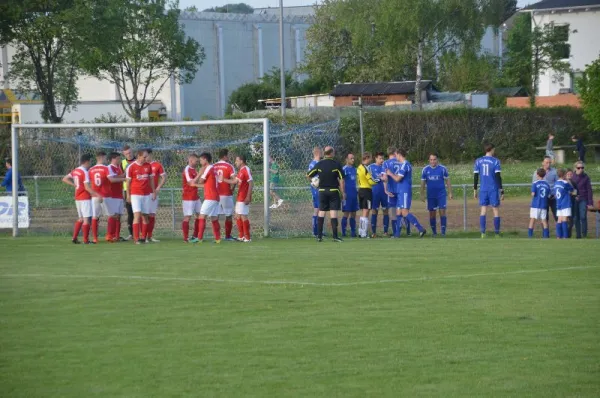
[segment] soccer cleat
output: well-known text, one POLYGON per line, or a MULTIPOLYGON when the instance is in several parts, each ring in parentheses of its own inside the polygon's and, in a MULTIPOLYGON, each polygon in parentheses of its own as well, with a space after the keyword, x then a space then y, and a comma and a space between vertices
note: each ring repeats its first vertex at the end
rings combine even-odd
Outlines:
POLYGON ((81 244, 81 242, 77 239, 73 239, 72 242, 74 244, 81 244))
POLYGON ((123 242, 127 241, 125 238, 121 237, 119 237, 118 240, 119 242, 123 242))
POLYGON ((333 240, 333 242, 340 243, 344 241, 342 239, 338 237, 334 237, 333 240))
POLYGON ((150 238, 150 239, 149 241, 153 243, 160 243, 160 240, 154 238, 150 238))
POLYGON ((134 244, 139 245, 143 244, 142 243, 142 241, 138 240, 139 241, 135 241, 134 244))
POLYGON ((129 241, 133 239, 133 236, 131 235, 129 235, 125 238, 121 238, 125 241, 129 241))
POLYGON ((94 245, 97 243, 93 241, 87 241, 89 242, 84 242, 84 244, 89 245, 94 245))
POLYGON ((94 244, 98 244, 98 240, 96 239, 95 239, 91 242, 94 244))
POLYGON ((323 238, 321 237, 317 237, 316 240, 318 242, 323 242, 323 238))
POLYGON ((216 244, 220 244, 221 242, 221 240, 215 240, 214 243, 216 244))
POLYGON ((427 231, 425 230, 421 231, 419 233, 419 238, 423 238, 426 235, 427 231))
POLYGON ((196 237, 191 237, 193 238, 189 239, 189 243, 198 243, 199 241, 200 240, 196 237))
POLYGON ((481 233, 481 239, 485 239, 486 238, 486 234, 485 233, 481 233))
POLYGON ((228 238, 223 239, 228 242, 233 242, 237 241, 236 239, 232 237, 228 237, 228 238))
POLYGON ((243 241, 245 243, 249 243, 253 241, 250 239, 246 239, 245 237, 243 241))
POLYGON ((495 238, 501 238, 501 235, 499 234, 495 234, 495 238))

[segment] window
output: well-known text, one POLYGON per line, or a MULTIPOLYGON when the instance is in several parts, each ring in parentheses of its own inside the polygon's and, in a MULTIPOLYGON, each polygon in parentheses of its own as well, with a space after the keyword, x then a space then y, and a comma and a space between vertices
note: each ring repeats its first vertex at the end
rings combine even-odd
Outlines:
POLYGON ((584 76, 584 72, 572 72, 571 75, 571 88, 573 93, 578 94, 579 94, 579 88, 577 82, 577 80, 582 78, 584 76))
POLYGON ((559 55, 561 59, 568 59, 570 56, 570 45, 568 44, 569 34, 569 25, 556 25, 553 27, 556 38, 559 42, 555 44, 554 51, 559 55))

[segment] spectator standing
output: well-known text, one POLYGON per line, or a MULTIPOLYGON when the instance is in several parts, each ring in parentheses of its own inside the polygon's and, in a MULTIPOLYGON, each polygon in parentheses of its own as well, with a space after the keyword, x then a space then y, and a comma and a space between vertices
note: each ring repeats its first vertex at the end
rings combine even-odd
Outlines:
POLYGON ((577 194, 575 198, 575 212, 573 216, 576 232, 576 239, 587 238, 587 209, 593 207, 593 199, 591 183, 589 176, 584 171, 584 164, 582 160, 575 163, 575 173, 572 180, 574 186, 577 194))
MULTIPOLYGON (((6 176, 1 183, 1 186, 6 188, 7 193, 13 193, 12 180, 12 160, 9 158, 5 158, 5 166, 7 170, 6 176)), ((22 176, 18 175, 18 190, 19 194, 25 194, 25 189, 22 183, 21 177, 22 176)))
MULTIPOLYGON (((568 229, 568 233, 567 237, 570 238, 572 237, 572 230, 574 225, 573 221, 573 217, 576 211, 576 203, 575 196, 570 196, 571 202, 571 216, 567 218, 568 229)), ((573 178, 574 173, 572 169, 568 168, 567 170, 566 168, 566 176, 565 178, 568 183, 574 188, 572 189, 576 189, 574 184, 572 180, 573 178)))
MULTIPOLYGON (((558 179, 556 169, 552 167, 552 158, 546 154, 542 163, 542 167, 545 172, 544 180, 549 184, 551 190, 553 191, 555 183, 558 179)), ((549 220, 550 209, 556 222, 557 221, 556 200, 552 195, 548 199, 548 208, 546 208, 547 213, 546 220, 549 220)), ((537 182, 537 169, 533 174, 532 183, 537 182)))
POLYGON ((553 144, 554 136, 551 132, 548 136, 548 139, 546 145, 546 149, 545 156, 547 156, 551 158, 552 165, 553 163, 554 165, 555 157, 553 149, 553 144))
POLYGON ((576 151, 573 152, 578 154, 578 161, 585 162, 585 154, 586 150, 584 144, 583 145, 583 140, 581 136, 577 136, 573 135, 570 139, 575 143, 576 147, 576 151))

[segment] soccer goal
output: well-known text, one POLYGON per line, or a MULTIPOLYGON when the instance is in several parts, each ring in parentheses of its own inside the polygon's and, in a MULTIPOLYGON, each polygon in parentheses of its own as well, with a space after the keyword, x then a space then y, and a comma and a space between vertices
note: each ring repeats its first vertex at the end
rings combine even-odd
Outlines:
MULTIPOLYGON (((77 215, 74 203, 74 189, 61 181, 62 177, 78 166, 82 154, 94 155, 99 151, 120 153, 126 144, 133 150, 151 148, 154 159, 162 163, 168 179, 159 194, 159 207, 156 214, 156 236, 180 237, 182 213, 182 173, 190 153, 210 152, 214 162, 218 161, 219 150, 226 148, 229 152, 229 162, 233 163, 236 154, 245 155, 254 180, 253 198, 250 210, 252 232, 256 236, 292 237, 311 234, 312 203, 309 185, 305 175, 315 146, 335 145, 339 142, 338 121, 299 125, 279 125, 270 123, 268 119, 238 119, 176 122, 126 123, 32 124, 13 124, 12 132, 13 186, 17 186, 17 175, 21 176, 26 192, 13 192, 10 208, 19 210, 11 220, 13 236, 21 234, 38 234, 69 235, 77 215)), ((123 215, 122 234, 127 234, 126 214, 123 215)), ((100 219, 101 231, 105 228, 106 219, 100 219)))

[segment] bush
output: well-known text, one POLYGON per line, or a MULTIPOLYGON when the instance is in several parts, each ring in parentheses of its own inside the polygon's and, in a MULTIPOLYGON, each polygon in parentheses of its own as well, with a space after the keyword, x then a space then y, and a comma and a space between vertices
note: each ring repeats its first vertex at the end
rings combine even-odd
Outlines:
MULTIPOLYGON (((488 109, 471 109, 461 108, 421 112, 402 111, 396 112, 366 112, 364 117, 365 149, 374 152, 384 150, 390 145, 406 148, 409 152, 409 156, 414 162, 425 161, 429 152, 436 151, 446 163, 469 162, 482 154, 482 145, 487 142, 493 143, 500 158, 508 160, 539 160, 543 152, 534 148, 545 145, 548 133, 553 132, 555 136, 555 146, 572 144, 569 139, 572 134, 583 134, 585 143, 600 143, 600 133, 590 131, 580 109, 569 107, 518 109, 510 108, 488 109)), ((360 150, 360 138, 358 115, 342 118, 340 125, 343 152, 360 150)))

